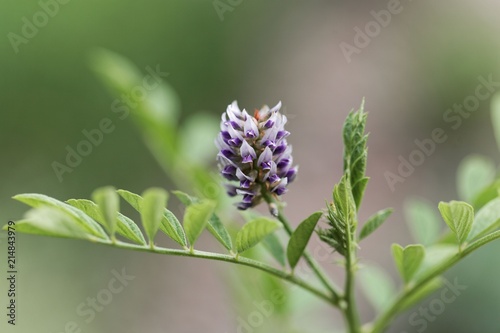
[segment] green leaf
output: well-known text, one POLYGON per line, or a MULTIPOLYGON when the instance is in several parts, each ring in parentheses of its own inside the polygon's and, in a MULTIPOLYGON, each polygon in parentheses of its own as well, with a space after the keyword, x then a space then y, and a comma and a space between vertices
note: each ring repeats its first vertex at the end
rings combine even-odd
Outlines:
POLYGON ((419 244, 409 245, 404 248, 397 244, 392 244, 392 253, 398 270, 403 279, 406 283, 410 282, 420 266, 424 258, 425 254, 425 250, 423 246, 419 244))
POLYGON ((492 97, 491 102, 491 118, 495 136, 498 148, 500 149, 500 94, 497 93, 492 97))
MULTIPOLYGON (((225 227, 220 220, 218 216, 214 213, 210 218, 208 222, 207 228, 212 235, 228 250, 231 251, 232 247, 232 242, 231 237, 225 227)), ((200 200, 185 193, 180 191, 171 191, 185 206, 190 206, 191 204, 200 202, 200 200)))
POLYGON ((470 233, 467 238, 467 242, 470 242, 491 232, 500 227, 500 198, 496 198, 491 201, 480 209, 477 213, 474 220, 470 233))
POLYGON ((429 247, 425 249, 425 256, 423 261, 415 275, 415 280, 418 280, 424 277, 438 266, 443 264, 456 254, 458 251, 456 244, 437 244, 429 247))
MULTIPOLYGON (((138 226, 129 218, 118 212, 117 215, 117 228, 116 232, 120 235, 137 243, 142 245, 146 244, 144 237, 138 226)), ((99 223, 104 226, 105 224, 104 219, 100 210, 98 206, 93 202, 89 200, 83 199, 71 199, 66 202, 74 207, 79 209, 99 223)))
MULTIPOLYGON (((182 246, 187 248, 187 241, 186 236, 184 230, 182 226, 178 220, 172 212, 165 208, 164 211, 160 226, 160 230, 161 230, 172 239, 182 246)), ((134 193, 124 190, 117 190, 117 193, 126 201, 136 210, 140 213, 143 199, 142 197, 134 193)))
POLYGON ((462 199, 469 202, 474 198, 495 179, 496 168, 494 162, 490 159, 486 157, 478 155, 469 155, 460 163, 457 174, 457 181, 458 193, 462 199))
POLYGON ((406 298, 399 309, 399 313, 409 309, 415 305, 415 304, 419 303, 429 296, 434 292, 439 289, 443 286, 443 279, 440 277, 436 277, 424 285, 409 297, 406 298))
MULTIPOLYGON (((27 212, 24 219, 16 222, 16 232, 17 232, 47 236, 69 238, 93 240, 100 239, 89 233, 88 229, 83 227, 81 224, 76 223, 73 216, 57 208, 49 206, 41 206, 27 212)), ((7 225, 2 228, 7 231, 7 225)))
POLYGON ((499 197, 500 185, 500 180, 497 180, 485 188, 479 193, 478 193, 472 201, 472 203, 475 209, 478 210, 495 198, 499 197))
POLYGON ((214 206, 213 202, 207 200, 203 200, 198 203, 194 203, 187 207, 184 216, 184 226, 189 243, 193 247, 196 241, 208 223, 209 219, 213 213, 215 207, 214 206))
POLYGON ((452 201, 448 203, 442 202, 439 203, 439 209, 443 218, 449 227, 456 236, 461 245, 466 239, 471 230, 474 219, 474 211, 473 207, 468 204, 464 202, 452 201))
POLYGON ((109 234, 113 240, 117 225, 117 214, 120 209, 119 202, 119 198, 116 192, 116 189, 110 186, 97 189, 93 192, 92 197, 94 201, 98 206, 103 217, 102 221, 109 234))
POLYGON ((374 309, 380 312, 386 308, 396 295, 396 289, 390 275, 381 268, 377 266, 369 265, 363 265, 358 274, 361 287, 369 301, 373 305, 374 309))
POLYGON ((236 239, 236 251, 239 253, 246 251, 260 242, 267 236, 282 226, 280 222, 266 218, 261 217, 254 220, 245 224, 242 228, 237 234, 236 239))
POLYGON ((192 203, 199 202, 199 199, 198 199, 187 194, 181 191, 176 190, 171 192, 186 206, 188 206, 192 204, 192 203))
POLYGON ((406 201, 404 204, 405 219, 416 242, 420 243, 426 246, 433 244, 437 241, 440 236, 440 218, 437 209, 424 200, 414 198, 406 201))
POLYGON ((365 238, 371 234, 372 233, 385 222, 388 217, 392 214, 393 210, 392 208, 388 208, 378 212, 370 217, 361 230, 359 237, 359 241, 365 238))
POLYGON ((141 205, 141 209, 140 213, 144 229, 149 240, 150 244, 152 244, 160 226, 163 215, 168 198, 168 193, 164 190, 160 188, 150 188, 143 192, 143 201, 141 205))
POLYGON ((225 227, 222 223, 219 218, 216 214, 212 214, 208 221, 208 223, 207 228, 212 235, 228 250, 231 251, 232 247, 232 242, 231 237, 225 227))
POLYGON ((285 258, 285 252, 279 238, 273 233, 271 233, 262 240, 263 245, 282 267, 284 267, 286 263, 285 258))
POLYGON ((24 203, 32 207, 37 208, 46 206, 47 207, 51 207, 59 210, 65 213, 71 217, 75 223, 79 224, 82 229, 99 238, 108 239, 108 237, 99 224, 80 210, 56 199, 40 194, 20 194, 13 197, 14 199, 24 203))
POLYGON ((355 203, 356 209, 359 209, 361 202, 368 180, 369 179, 365 176, 367 157, 367 150, 366 146, 368 137, 365 133, 365 128, 367 115, 364 111, 364 100, 357 112, 350 112, 344 123, 343 129, 344 151, 344 172, 348 175, 353 197, 355 203))
POLYGON ((325 230, 320 230, 319 233, 320 239, 328 244, 343 256, 347 256, 353 248, 355 246, 354 239, 355 230, 357 225, 356 216, 356 208, 351 189, 347 175, 344 175, 339 183, 334 187, 333 196, 333 203, 328 206, 328 213, 327 217, 330 228, 325 230))
POLYGON ((301 257, 319 220, 323 214, 322 212, 315 212, 299 224, 297 228, 292 234, 288 243, 287 250, 287 255, 288 261, 292 269, 294 269, 301 257))

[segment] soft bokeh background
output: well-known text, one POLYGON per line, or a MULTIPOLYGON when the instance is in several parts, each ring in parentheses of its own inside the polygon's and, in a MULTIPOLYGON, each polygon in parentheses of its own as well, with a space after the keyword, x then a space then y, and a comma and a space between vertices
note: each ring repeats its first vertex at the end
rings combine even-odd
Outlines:
MULTIPOLYGON (((367 172, 371 179, 361 213, 362 220, 379 208, 394 207, 396 212, 385 226, 362 246, 360 254, 369 261, 378 261, 394 275, 389 249, 391 242, 411 243, 402 212, 404 199, 413 196, 425 197, 432 203, 456 198, 455 177, 458 162, 473 151, 499 159, 489 119, 489 101, 484 101, 456 131, 442 119, 446 110, 475 92, 478 76, 500 78, 499 2, 491 0, 469 1, 402 1, 403 10, 348 63, 339 46, 342 41, 353 45, 354 29, 374 20, 369 11, 386 9, 388 1, 353 2, 343 1, 242 1, 219 16, 212 0, 70 2, 60 5, 57 13, 15 53, 7 33, 21 34, 24 16, 30 20, 41 8, 37 2, 1 1, 0 86, 1 116, 0 125, 0 222, 19 218, 27 208, 9 197, 22 192, 42 192, 58 198, 88 197, 94 188, 109 184, 139 192, 152 185, 173 187, 144 145, 136 128, 127 120, 116 122, 116 129, 60 183, 50 165, 54 161, 64 162, 66 145, 75 146, 83 137, 82 130, 95 128, 102 118, 111 115, 112 97, 88 67, 88 54, 94 47, 103 47, 126 56, 141 69, 158 65, 170 74, 168 80, 180 95, 184 119, 203 111, 218 116, 234 98, 247 110, 282 100, 289 119, 295 161, 300 165, 300 176, 287 193, 288 213, 295 224, 310 212, 321 208, 342 171, 341 125, 348 111, 359 106, 364 96, 369 114, 370 152, 367 172), (392 192, 383 177, 386 171, 396 172, 400 155, 407 158, 415 147, 414 140, 428 138, 435 127, 444 128, 449 138, 392 192)), ((6 327, 4 314, 0 325, 2 332, 64 333, 66 322, 75 321, 83 332, 236 332, 239 314, 234 309, 233 288, 227 288, 234 267, 220 263, 126 252, 82 242, 21 235, 18 240, 19 281, 18 326, 6 327), (114 269, 123 269, 136 278, 89 324, 76 314, 77 306, 106 287, 114 269)), ((500 304, 498 256, 499 242, 479 251, 446 275, 451 280, 457 278, 468 289, 427 327, 426 332, 498 332, 500 304)), ((416 332, 405 315, 401 316, 390 332, 416 332)), ((314 301, 325 321, 341 326, 322 302, 314 301)), ((360 296, 365 319, 372 317, 372 310, 360 296)), ((200 247, 215 248, 212 239, 204 235, 200 247)), ((2 265, 1 300, 5 300, 5 270, 2 265)), ((338 277, 340 270, 326 263, 331 274, 338 277)), ((0 262, 5 263, 6 251, 3 245, 0 262)))

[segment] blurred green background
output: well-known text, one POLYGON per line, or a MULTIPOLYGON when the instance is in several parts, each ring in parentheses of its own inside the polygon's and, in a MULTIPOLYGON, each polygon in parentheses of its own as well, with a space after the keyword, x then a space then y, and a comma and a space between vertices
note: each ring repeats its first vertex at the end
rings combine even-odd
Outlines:
MULTIPOLYGON (((370 12, 388 8, 388 1, 355 2, 341 1, 220 1, 230 8, 219 15, 216 2, 205 0, 135 1, 67 1, 29 38, 14 49, 11 32, 21 36, 26 17, 30 22, 43 6, 35 1, 22 2, 7 0, 0 2, 0 32, 4 37, 0 45, 0 99, 2 116, 0 122, 0 222, 19 218, 27 208, 10 197, 18 193, 37 192, 63 199, 74 197, 88 198, 94 188, 108 184, 138 192, 150 186, 174 187, 145 146, 131 119, 118 120, 112 110, 113 97, 89 67, 89 53, 99 46, 127 57, 145 74, 147 66, 160 66, 181 100, 181 123, 195 114, 204 113, 218 117, 233 99, 249 110, 283 101, 296 163, 300 164, 300 175, 286 196, 288 214, 295 223, 322 205, 342 172, 341 123, 350 109, 357 107, 365 96, 370 135, 368 172, 371 179, 360 216, 365 218, 376 209, 391 206, 397 210, 381 231, 363 245, 360 255, 369 261, 378 261, 395 275, 389 252, 391 242, 411 243, 402 212, 404 198, 420 196, 437 205, 437 201, 456 199, 455 176, 458 163, 471 152, 485 154, 498 161, 498 153, 489 119, 489 100, 484 101, 455 131, 442 118, 446 110, 475 92, 479 75, 500 80, 499 2, 491 1, 401 1, 402 11, 347 63, 339 45, 343 42, 353 44, 356 27, 363 27, 374 18, 370 12), (406 158, 415 148, 414 140, 428 138, 436 127, 445 128, 449 138, 393 192, 388 186, 383 173, 397 170, 400 155, 406 158), (67 145, 74 147, 84 138, 82 131, 96 128, 103 117, 114 118, 116 127, 61 183, 52 169, 53 161, 64 162, 67 145)), ((239 311, 235 309, 230 266, 203 261, 126 252, 75 241, 21 235, 18 239, 19 280, 18 323, 14 329, 1 320, 1 332, 63 333, 68 322, 74 321, 83 332, 237 332, 239 311), (107 286, 113 271, 123 269, 136 278, 88 323, 76 311, 78 306, 107 286)), ((498 242, 478 252, 446 275, 451 280, 457 277, 468 289, 426 328, 425 332, 499 332, 500 296, 498 258, 498 242)), ((310 301, 326 323, 339 327, 343 326, 321 301, 310 301)), ((404 314, 388 332, 417 332, 404 314)), ((364 318, 369 319, 373 312, 360 295, 364 318)), ((201 248, 216 248, 208 236, 201 239, 201 248)), ((298 332, 320 332, 303 322, 298 332)), ((340 269, 325 265, 334 277, 340 275, 340 269)), ((5 278, 1 279, 1 300, 5 299, 5 278)), ((6 251, 2 246, 0 263, 5 263, 6 251)), ((273 331, 266 323, 256 331, 273 331)), ((260 273, 252 272, 258 282, 260 273)))

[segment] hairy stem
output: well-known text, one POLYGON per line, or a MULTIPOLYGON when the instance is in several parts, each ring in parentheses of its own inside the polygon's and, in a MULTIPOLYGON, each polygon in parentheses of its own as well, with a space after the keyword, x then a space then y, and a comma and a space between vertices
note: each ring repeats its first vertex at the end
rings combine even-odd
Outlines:
POLYGON ((358 312, 356 305, 355 296, 355 281, 356 261, 356 254, 354 250, 350 250, 346 258, 346 272, 345 291, 345 295, 344 299, 346 303, 345 307, 343 311, 350 333, 360 333, 360 322, 358 312))
POLYGON ((255 260, 239 256, 238 258, 230 255, 221 254, 195 250, 189 250, 171 249, 153 246, 145 245, 144 246, 117 241, 114 243, 108 240, 97 240, 98 243, 115 247, 132 250, 159 254, 179 256, 192 257, 226 262, 251 267, 263 271, 301 287, 329 303, 335 305, 334 300, 327 294, 305 281, 293 275, 270 266, 255 260))
MULTIPOLYGON (((309 266, 314 272, 323 285, 328 289, 331 294, 331 298, 334 304, 338 306, 338 303, 341 298, 341 293, 338 288, 333 282, 326 274, 317 262, 307 250, 304 250, 303 256, 309 266)), ((273 210, 275 204, 277 211, 277 218, 283 225, 288 234, 290 235, 293 233, 293 229, 291 225, 286 217, 283 212, 282 206, 278 204, 274 198, 270 194, 263 190, 263 198, 273 210)))
POLYGON ((395 300, 390 307, 376 319, 370 331, 372 333, 382 333, 389 324, 399 313, 406 300, 417 292, 428 283, 428 282, 437 277, 450 268, 463 258, 484 245, 492 241, 500 238, 500 230, 498 230, 473 242, 460 252, 457 253, 452 257, 443 263, 437 266, 424 277, 421 279, 411 287, 402 291, 402 292, 395 300))

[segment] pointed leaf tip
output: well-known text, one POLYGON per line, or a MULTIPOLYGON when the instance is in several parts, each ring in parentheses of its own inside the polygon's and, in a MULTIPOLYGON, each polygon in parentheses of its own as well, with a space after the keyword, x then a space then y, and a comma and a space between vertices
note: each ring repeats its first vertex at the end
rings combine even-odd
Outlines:
POLYGON ((269 219, 261 217, 254 220, 245 224, 242 228, 237 234, 236 239, 236 250, 239 254, 247 250, 256 245, 263 240, 266 236, 270 234, 282 226, 282 224, 274 220, 269 219))
POLYGON ((295 268, 301 257, 319 220, 323 214, 322 212, 315 212, 299 224, 297 228, 292 234, 288 243, 287 250, 287 257, 290 265, 292 269, 295 268))
POLYGON ((140 211, 142 222, 150 243, 153 243, 154 239, 159 228, 162 220, 165 207, 167 203, 168 195, 166 191, 160 188, 151 188, 146 190, 143 194, 143 201, 141 205, 141 211, 140 211))

